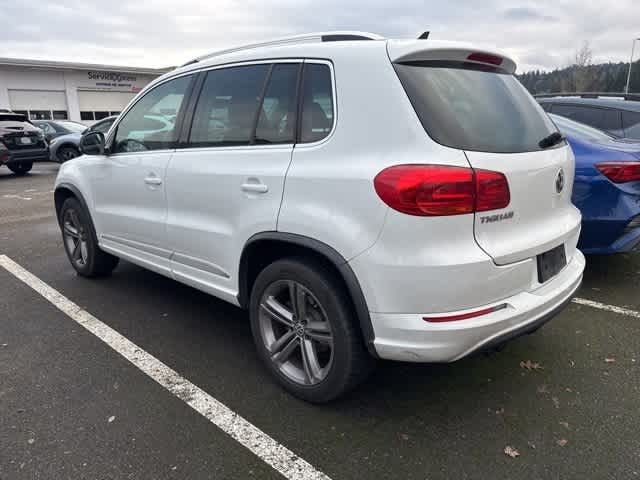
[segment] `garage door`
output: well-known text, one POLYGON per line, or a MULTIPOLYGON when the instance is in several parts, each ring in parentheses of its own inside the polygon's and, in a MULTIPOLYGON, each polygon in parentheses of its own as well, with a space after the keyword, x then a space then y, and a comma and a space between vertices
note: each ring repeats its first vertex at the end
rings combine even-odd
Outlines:
POLYGON ((81 116, 81 120, 86 121, 100 120, 110 115, 118 114, 124 109, 135 95, 134 93, 122 92, 94 91, 78 91, 78 97, 81 116))
POLYGON ((8 89, 10 106, 13 111, 27 115, 32 119, 64 119, 68 118, 66 96, 64 91, 16 90, 18 89, 8 89))

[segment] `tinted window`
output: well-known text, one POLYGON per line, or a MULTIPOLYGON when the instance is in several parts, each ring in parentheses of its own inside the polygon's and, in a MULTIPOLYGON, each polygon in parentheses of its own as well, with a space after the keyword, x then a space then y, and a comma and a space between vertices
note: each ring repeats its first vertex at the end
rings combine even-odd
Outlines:
POLYGON ((640 113, 635 112, 623 111, 622 114, 622 119, 625 137, 629 138, 640 139, 640 113))
POLYGON ((569 135, 587 141, 607 141, 615 138, 603 131, 587 125, 552 113, 550 116, 561 132, 565 135, 569 135))
POLYGON ((619 113, 615 110, 579 105, 567 105, 569 104, 560 105, 556 104, 553 108, 553 113, 584 123, 603 130, 612 131, 620 129, 620 122, 619 113))
POLYGON ((539 105, 514 76, 496 72, 450 66, 429 66, 422 64, 400 64, 395 66, 400 79, 427 133, 438 143, 451 147, 464 150, 503 153, 515 153, 541 150, 538 142, 557 130, 539 105))
POLYGON ((163 83, 145 94, 125 115, 118 125, 114 145, 114 152, 123 152, 153 150, 173 148, 178 134, 175 128, 175 121, 182 105, 183 100, 191 80, 191 76, 185 76, 163 83))
POLYGON ((91 131, 97 131, 106 134, 110 128, 113 123, 115 119, 109 119, 111 120, 106 120, 93 125, 91 128, 91 131))
POLYGON ((215 70, 208 72, 196 107, 190 137, 190 145, 197 147, 236 145, 249 145, 258 112, 259 104, 269 66, 265 64, 240 67, 234 67, 215 70))
POLYGON ((300 64, 274 64, 264 98, 254 139, 257 144, 266 143, 293 143, 296 111, 296 94, 297 78, 300 64))
POLYGON ((92 111, 82 111, 80 112, 81 120, 85 121, 89 121, 94 120, 94 116, 92 111))
POLYGON ((332 85, 330 68, 326 65, 320 64, 307 63, 304 68, 303 81, 302 111, 300 133, 300 140, 302 143, 319 141, 327 136, 332 129, 334 116, 333 107, 332 85))

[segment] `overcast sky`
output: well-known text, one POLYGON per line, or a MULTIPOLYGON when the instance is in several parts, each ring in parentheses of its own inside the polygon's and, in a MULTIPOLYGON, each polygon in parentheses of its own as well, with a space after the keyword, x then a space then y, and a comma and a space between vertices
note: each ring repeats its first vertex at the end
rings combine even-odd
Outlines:
POLYGON ((629 60, 632 38, 640 36, 640 11, 637 0, 542 0, 538 1, 500 0, 422 0, 315 0, 60 0, 0 0, 0 56, 153 67, 159 67, 180 64, 199 54, 240 44, 306 32, 332 30, 361 30, 375 32, 387 37, 414 37, 423 31, 430 30, 433 38, 464 41, 496 46, 515 56, 520 73, 534 68, 551 69, 564 66, 586 39, 590 42, 596 62, 629 60))

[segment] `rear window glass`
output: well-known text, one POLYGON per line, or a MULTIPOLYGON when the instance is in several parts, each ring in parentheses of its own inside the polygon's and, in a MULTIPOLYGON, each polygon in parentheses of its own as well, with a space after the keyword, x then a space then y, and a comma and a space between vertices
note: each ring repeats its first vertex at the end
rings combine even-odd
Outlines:
POLYGON ((609 109, 579 105, 558 104, 554 106, 552 112, 558 114, 576 121, 584 123, 600 129, 611 131, 620 129, 620 116, 617 110, 609 109))
POLYGON ((421 122, 428 134, 438 143, 458 149, 500 153, 515 153, 541 150, 539 144, 541 140, 557 130, 540 106, 513 75, 459 67, 427 66, 423 64, 397 64, 395 68, 421 122))
POLYGON ((587 141, 607 141, 613 139, 614 137, 603 131, 589 126, 583 123, 577 122, 561 116, 553 114, 549 115, 559 129, 561 133, 572 136, 587 141))

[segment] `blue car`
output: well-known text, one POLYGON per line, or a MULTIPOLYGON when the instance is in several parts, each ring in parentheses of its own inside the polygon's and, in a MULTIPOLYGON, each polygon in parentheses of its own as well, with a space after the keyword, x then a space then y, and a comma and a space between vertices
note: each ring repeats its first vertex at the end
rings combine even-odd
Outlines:
POLYGON ((578 247, 586 254, 608 254, 632 251, 640 242, 640 142, 618 139, 598 129, 552 114, 548 114, 569 142, 574 152, 576 160, 576 170, 572 200, 582 213, 582 229, 578 247))

